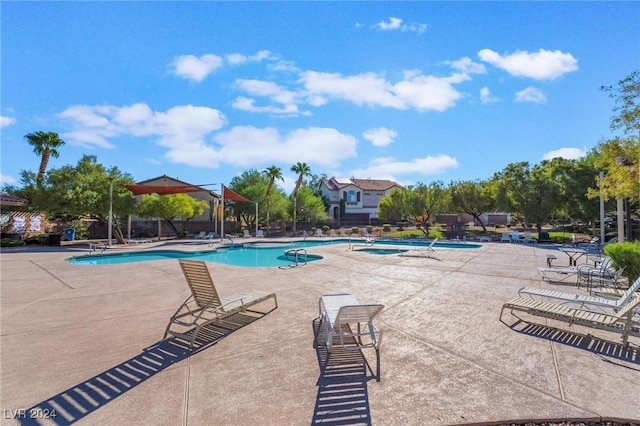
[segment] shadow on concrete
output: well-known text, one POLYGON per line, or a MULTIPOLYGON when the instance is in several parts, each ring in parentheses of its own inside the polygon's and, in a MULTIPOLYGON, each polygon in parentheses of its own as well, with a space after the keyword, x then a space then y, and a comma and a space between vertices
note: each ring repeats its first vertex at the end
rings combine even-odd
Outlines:
POLYGON ((335 346, 329 356, 326 347, 323 343, 324 339, 319 319, 317 317, 312 323, 315 338, 314 345, 320 369, 320 375, 317 382, 318 390, 314 412, 311 424, 334 425, 372 425, 369 404, 367 386, 368 381, 375 378, 374 374, 366 375, 370 371, 365 357, 360 350, 346 350, 335 346))
POLYGON ((25 410, 20 410, 13 415, 23 425, 55 424, 60 425, 71 425, 166 369, 215 344, 235 331, 263 317, 239 313, 226 318, 224 322, 209 325, 201 329, 193 348, 189 348, 188 343, 176 338, 171 338, 160 341, 145 349, 139 354, 83 382, 61 392, 25 410), (45 421, 42 417, 48 417, 45 421))
MULTIPOLYGON (((546 325, 542 325, 528 322, 512 314, 518 321, 511 325, 504 323, 516 332, 539 338, 591 352, 595 354, 615 359, 640 365, 640 347, 630 344, 626 347, 619 343, 609 341, 590 335, 585 335, 553 327, 546 325)), ((609 360, 603 359, 603 361, 610 362, 609 360)))

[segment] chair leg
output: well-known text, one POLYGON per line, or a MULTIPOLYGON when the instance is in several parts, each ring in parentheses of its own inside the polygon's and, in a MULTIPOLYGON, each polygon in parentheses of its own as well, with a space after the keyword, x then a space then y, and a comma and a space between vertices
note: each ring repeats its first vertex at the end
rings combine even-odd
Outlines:
POLYGON ((376 353, 376 381, 379 382, 381 377, 380 366, 380 357, 379 348, 376 347, 375 349, 376 353))

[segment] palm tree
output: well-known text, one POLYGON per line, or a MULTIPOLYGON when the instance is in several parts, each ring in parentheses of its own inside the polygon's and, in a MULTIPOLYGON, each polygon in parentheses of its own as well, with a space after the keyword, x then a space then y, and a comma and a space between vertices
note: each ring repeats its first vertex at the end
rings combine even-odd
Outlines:
POLYGON ((46 132, 38 131, 36 132, 25 135, 28 143, 34 147, 34 153, 41 155, 41 161, 36 181, 38 186, 41 186, 43 182, 45 173, 50 157, 59 158, 59 153, 57 148, 65 144, 65 143, 56 132, 46 132))
POLYGON ((298 177, 293 193, 294 198, 293 221, 293 228, 294 236, 296 231, 297 201, 297 197, 298 191, 303 181, 303 177, 311 174, 310 167, 305 163, 298 162, 297 164, 291 167, 291 171, 298 173, 298 177))
POLYGON ((269 234, 270 204, 270 194, 274 183, 276 179, 280 180, 284 182, 284 178, 283 178, 281 169, 274 165, 269 167, 262 172, 269 178, 267 189, 266 187, 267 209, 267 215, 266 220, 267 234, 269 234))

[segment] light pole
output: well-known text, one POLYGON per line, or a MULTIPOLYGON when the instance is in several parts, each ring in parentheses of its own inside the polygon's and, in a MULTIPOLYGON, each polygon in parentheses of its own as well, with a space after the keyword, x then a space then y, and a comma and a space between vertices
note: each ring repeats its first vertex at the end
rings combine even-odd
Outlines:
POLYGON ((602 186, 604 179, 604 171, 599 171, 600 191, 600 247, 601 251, 604 247, 606 235, 605 224, 605 209, 604 196, 602 186))
POLYGON ((113 205, 112 207, 113 201, 113 177, 108 180, 110 181, 109 192, 109 205, 108 228, 108 246, 111 246, 112 238, 112 229, 113 205))

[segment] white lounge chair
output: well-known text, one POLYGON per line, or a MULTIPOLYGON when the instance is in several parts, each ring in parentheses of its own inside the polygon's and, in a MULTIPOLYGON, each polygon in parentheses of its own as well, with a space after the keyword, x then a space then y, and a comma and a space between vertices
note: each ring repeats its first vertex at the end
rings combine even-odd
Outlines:
POLYGON ((363 348, 375 348, 376 362, 376 372, 371 371, 379 382, 380 378, 380 347, 382 336, 382 331, 377 329, 373 322, 374 318, 382 311, 385 305, 377 304, 360 304, 352 294, 328 294, 319 298, 319 308, 320 326, 323 327, 324 340, 329 356, 335 346, 345 349, 361 350, 363 348))
POLYGON ((416 257, 430 257, 436 253, 434 246, 438 240, 438 238, 434 238, 428 246, 424 248, 412 248, 405 252, 400 254, 399 256, 416 257))
POLYGON ((323 232, 321 228, 317 228, 316 231, 316 236, 319 237, 324 237, 323 232))
POLYGON ((570 278, 577 276, 578 272, 576 267, 537 267, 538 271, 542 277, 543 281, 556 282, 562 282, 570 278))
POLYGON ((193 346, 203 328, 212 323, 227 320, 231 316, 240 312, 253 312, 261 314, 265 314, 277 308, 277 299, 275 293, 268 293, 260 291, 253 291, 232 296, 228 298, 220 298, 205 262, 180 259, 179 263, 191 292, 191 294, 178 309, 171 318, 165 331, 164 338, 170 335, 189 341, 189 347, 193 346), (255 311, 250 308, 271 298, 275 305, 272 309, 266 312, 255 311))
POLYGON ((614 299, 600 296, 583 295, 561 292, 544 288, 524 287, 518 291, 519 296, 527 295, 533 298, 540 297, 551 299, 561 302, 576 304, 583 306, 588 305, 609 307, 614 309, 618 309, 626 304, 630 299, 640 288, 640 278, 638 278, 627 290, 614 299))
POLYGON ((195 236, 195 239, 205 239, 207 234, 205 231, 201 231, 200 233, 195 236))
POLYGON ((260 229, 256 233, 256 237, 259 238, 263 238, 264 236, 264 231, 260 229))
POLYGON ((505 232, 504 231, 501 235, 501 238, 500 242, 511 242, 511 237, 509 233, 505 232))
POLYGON ((553 303, 548 301, 526 297, 517 297, 505 303, 501 310, 499 318, 501 322, 504 310, 517 311, 532 315, 551 319, 568 323, 569 325, 576 324, 587 327, 600 329, 621 334, 624 347, 628 345, 628 336, 640 336, 640 322, 634 318, 635 311, 640 305, 640 293, 635 292, 622 306, 614 308, 596 304, 584 302, 578 308, 566 303, 553 303))
POLYGON ((511 241, 515 243, 520 243, 524 241, 520 239, 519 232, 515 230, 511 232, 511 241))

